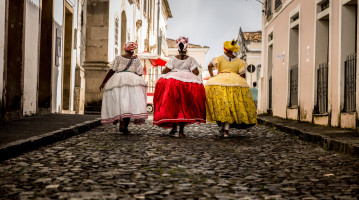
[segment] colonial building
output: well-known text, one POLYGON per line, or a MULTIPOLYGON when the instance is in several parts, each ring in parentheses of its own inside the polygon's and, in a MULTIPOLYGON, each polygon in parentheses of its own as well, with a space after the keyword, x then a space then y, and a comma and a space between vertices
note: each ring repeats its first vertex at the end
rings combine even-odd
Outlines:
POLYGON ((121 53, 123 44, 128 41, 136 41, 139 45, 138 53, 145 51, 163 55, 166 48, 165 40, 167 28, 166 22, 172 15, 167 0, 32 0, 5 0, 0 2, 0 119, 9 119, 38 114, 53 113, 72 113, 83 114, 85 109, 99 111, 101 104, 102 94, 99 90, 99 86, 109 68, 109 64, 115 56, 121 53))
MULTIPOLYGON (((80 49, 80 44, 77 35, 79 34, 78 11, 81 7, 83 1, 73 0, 50 0, 46 1, 34 0, 5 0, 0 2, 0 97, 1 119, 8 119, 37 114, 57 112, 62 113, 75 113, 74 107, 75 85, 80 89, 83 85, 74 82, 84 82, 78 79, 82 78, 75 75, 75 68, 78 63, 76 56, 80 49)), ((81 113, 78 108, 77 113, 81 113)))
POLYGON ((262 59, 261 61, 262 54, 261 56, 262 40, 262 33, 261 31, 251 32, 243 32, 241 28, 240 27, 237 42, 240 47, 239 57, 247 62, 248 66, 246 72, 246 80, 249 86, 252 87, 254 82, 257 82, 257 78, 258 80, 260 76, 261 64, 262 59))
POLYGON ((358 127, 359 101, 358 59, 356 55, 358 44, 358 0, 313 0, 309 1, 297 0, 267 0, 263 20, 263 76, 260 80, 259 89, 259 112, 264 113, 271 113, 275 116, 325 125, 354 129, 358 127))
POLYGON ((123 53, 123 45, 128 41, 134 41, 140 45, 136 53, 148 52, 163 56, 166 52, 162 49, 166 48, 166 41, 165 41, 167 30, 167 19, 173 17, 167 0, 87 0, 86 49, 85 58, 83 67, 85 72, 86 85, 85 94, 85 110, 88 112, 99 112, 101 107, 102 94, 99 90, 99 86, 103 80, 109 68, 110 63, 114 60, 115 56, 123 53))

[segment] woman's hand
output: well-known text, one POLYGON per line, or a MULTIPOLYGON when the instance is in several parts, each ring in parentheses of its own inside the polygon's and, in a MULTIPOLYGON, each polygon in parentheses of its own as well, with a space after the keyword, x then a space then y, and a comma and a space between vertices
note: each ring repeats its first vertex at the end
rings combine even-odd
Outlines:
POLYGON ((199 75, 199 71, 198 68, 196 68, 191 72, 197 76, 199 75))
POLYGON ((99 89, 100 91, 106 86, 104 85, 106 84, 102 83, 99 89))
POLYGON ((214 66, 213 63, 210 62, 208 66, 208 70, 211 77, 215 76, 213 74, 213 70, 214 66))
POLYGON ((105 85, 110 78, 115 72, 116 71, 114 71, 111 69, 110 69, 107 74, 99 89, 100 89, 100 92, 105 86, 105 85))
POLYGON ((162 71, 161 73, 164 74, 166 74, 172 70, 167 67, 165 67, 162 71))

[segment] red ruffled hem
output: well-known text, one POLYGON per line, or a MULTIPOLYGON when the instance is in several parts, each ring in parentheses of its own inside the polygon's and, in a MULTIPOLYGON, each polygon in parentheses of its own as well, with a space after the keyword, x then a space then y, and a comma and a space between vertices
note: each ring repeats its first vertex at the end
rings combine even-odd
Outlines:
POLYGON ((202 119, 163 119, 161 120, 152 122, 154 123, 152 124, 157 125, 164 128, 172 128, 174 122, 175 123, 186 123, 186 125, 197 123, 197 124, 206 123, 206 120, 202 119))
POLYGON ((205 91, 203 84, 194 83, 190 82, 185 82, 171 78, 167 79, 160 78, 156 84, 154 98, 154 120, 153 124, 164 128, 171 127, 173 123, 177 123, 184 122, 187 124, 198 123, 205 123, 206 115, 205 100, 206 102, 205 91))
POLYGON ((126 113, 121 115, 116 116, 113 118, 105 119, 101 119, 101 123, 104 124, 112 123, 116 121, 116 120, 120 120, 121 121, 125 118, 129 118, 134 119, 133 123, 136 124, 142 124, 146 122, 144 121, 148 118, 148 114, 147 113, 137 114, 126 113))

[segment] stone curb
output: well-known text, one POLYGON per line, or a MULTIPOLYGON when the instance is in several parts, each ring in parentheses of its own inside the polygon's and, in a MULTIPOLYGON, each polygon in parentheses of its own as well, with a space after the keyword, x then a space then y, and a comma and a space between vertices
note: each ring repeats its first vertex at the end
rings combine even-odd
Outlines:
POLYGON ((98 119, 86 121, 66 128, 61 128, 61 129, 44 134, 38 136, 34 136, 27 139, 19 140, 5 145, 0 147, 0 162, 10 158, 12 158, 22 154, 36 149, 40 147, 55 143, 79 134, 83 133, 101 125, 101 118, 96 118, 98 119))
POLYGON ((262 118, 258 115, 258 123, 266 126, 276 128, 279 130, 290 134, 296 136, 301 139, 307 141, 320 145, 324 149, 346 154, 351 156, 355 156, 359 157, 359 147, 358 138, 354 138, 357 140, 352 142, 349 140, 347 140, 351 138, 334 138, 312 131, 304 131, 299 128, 290 126, 290 124, 280 123, 275 123, 268 120, 262 118))

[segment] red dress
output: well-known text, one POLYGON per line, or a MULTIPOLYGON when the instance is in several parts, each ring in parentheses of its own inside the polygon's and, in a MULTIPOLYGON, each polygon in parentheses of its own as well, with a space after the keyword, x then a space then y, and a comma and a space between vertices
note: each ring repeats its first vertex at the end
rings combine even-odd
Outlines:
POLYGON ((206 115, 205 101, 206 100, 204 87, 200 78, 192 73, 194 69, 199 67, 198 63, 193 57, 189 57, 185 60, 180 60, 175 57, 171 57, 165 66, 171 70, 171 72, 161 76, 156 84, 154 96, 154 117, 153 124, 166 128, 171 128, 173 123, 185 122, 186 124, 199 123, 205 123, 206 115))

